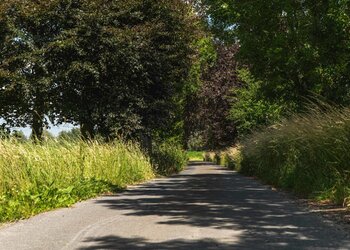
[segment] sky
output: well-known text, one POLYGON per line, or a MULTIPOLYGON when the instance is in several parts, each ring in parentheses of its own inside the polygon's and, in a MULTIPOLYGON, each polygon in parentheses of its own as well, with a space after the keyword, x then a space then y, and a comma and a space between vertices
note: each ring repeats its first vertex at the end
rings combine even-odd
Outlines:
MULTIPOLYGON (((76 126, 73 125, 68 123, 66 123, 59 126, 52 126, 52 124, 50 124, 50 129, 48 129, 49 132, 55 136, 59 136, 57 135, 62 131, 69 131, 76 126)), ((25 127, 23 128, 19 127, 15 127, 11 130, 23 131, 24 135, 25 134, 28 139, 31 133, 31 128, 29 127, 25 127)), ((0 118, 0 123, 1 125, 4 121, 4 120, 0 118)))
MULTIPOLYGON (((59 136, 57 135, 62 131, 70 131, 70 130, 75 127, 71 124, 63 124, 59 126, 50 126, 50 129, 48 129, 49 132, 55 136, 59 136)), ((31 128, 29 127, 25 127, 27 128, 13 128, 13 130, 18 130, 23 131, 26 137, 29 137, 31 133, 31 128)))

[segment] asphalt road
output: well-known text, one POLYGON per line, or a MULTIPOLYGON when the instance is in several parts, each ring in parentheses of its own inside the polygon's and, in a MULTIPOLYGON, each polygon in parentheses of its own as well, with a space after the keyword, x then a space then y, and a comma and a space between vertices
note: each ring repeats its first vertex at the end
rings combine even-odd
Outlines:
POLYGON ((239 174, 208 163, 195 163, 182 173, 170 178, 161 179, 131 188, 127 191, 113 196, 106 196, 80 203, 69 209, 62 209, 40 215, 24 221, 2 227, 0 231, 0 250, 43 249, 47 250, 62 249, 184 249, 188 250, 201 249, 350 249, 350 243, 345 234, 317 216, 296 205, 284 195, 239 174))

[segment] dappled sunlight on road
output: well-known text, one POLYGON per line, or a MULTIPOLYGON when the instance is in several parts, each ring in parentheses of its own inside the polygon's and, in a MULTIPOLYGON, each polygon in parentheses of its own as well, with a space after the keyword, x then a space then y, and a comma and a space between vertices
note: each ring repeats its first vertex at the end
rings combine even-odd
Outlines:
POLYGON ((192 165, 181 174, 171 178, 163 179, 135 188, 115 197, 106 197, 95 202, 111 209, 122 211, 124 215, 128 217, 127 222, 131 224, 129 230, 120 232, 118 230, 106 238, 98 238, 90 237, 86 242, 94 248, 94 242, 98 245, 103 246, 109 242, 130 244, 137 249, 137 245, 149 243, 149 248, 173 249, 192 247, 204 247, 217 246, 221 248, 265 248, 276 247, 283 248, 300 247, 304 248, 315 247, 331 247, 338 243, 331 239, 339 236, 335 233, 315 216, 298 208, 281 194, 236 173, 211 164, 197 163, 192 165), (139 225, 145 230, 131 229, 146 217, 152 218, 153 225, 145 224, 139 225), (128 237, 136 231, 139 238, 128 237))
POLYGON ((244 177, 232 171, 207 163, 194 163, 182 173, 169 178, 159 179, 133 187, 122 193, 102 197, 77 204, 73 209, 63 209, 40 215, 4 228, 0 232, 1 249, 58 249, 62 250, 79 249, 87 250, 92 249, 181 249, 186 250, 201 249, 350 249, 349 240, 344 233, 324 222, 316 215, 299 207, 282 193, 276 192, 252 179, 244 177))

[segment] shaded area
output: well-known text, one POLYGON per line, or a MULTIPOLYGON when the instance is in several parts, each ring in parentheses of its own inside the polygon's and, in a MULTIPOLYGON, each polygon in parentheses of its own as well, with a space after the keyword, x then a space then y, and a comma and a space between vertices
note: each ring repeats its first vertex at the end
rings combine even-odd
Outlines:
POLYGON ((89 241, 96 243, 95 245, 90 247, 82 248, 80 249, 142 249, 189 249, 187 250, 196 249, 228 249, 232 249, 232 245, 228 244, 224 244, 220 243, 215 240, 209 238, 198 241, 174 240, 164 242, 160 243, 151 243, 147 242, 147 239, 141 238, 133 238, 131 239, 114 236, 108 236, 95 239, 90 239, 89 241))
POLYGON ((147 239, 137 237, 125 238, 114 235, 85 239, 88 246, 80 249, 218 249, 275 249, 328 249, 345 248, 350 247, 349 243, 343 234, 323 222, 316 216, 299 208, 281 194, 273 191, 255 181, 228 170, 206 163, 193 163, 182 174, 152 183, 146 184, 132 190, 127 191, 123 196, 107 197, 96 202, 109 208, 126 211, 125 216, 147 216, 152 215, 170 217, 171 219, 159 223, 170 225, 186 225, 190 227, 210 228, 222 230, 243 231, 237 242, 222 242, 211 235, 207 235, 200 240, 193 240, 177 239, 159 243, 151 242, 147 239))

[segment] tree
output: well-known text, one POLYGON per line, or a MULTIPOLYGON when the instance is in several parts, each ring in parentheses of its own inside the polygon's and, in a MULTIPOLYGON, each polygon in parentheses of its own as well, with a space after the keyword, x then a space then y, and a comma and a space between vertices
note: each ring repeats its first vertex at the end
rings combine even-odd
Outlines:
POLYGON ((48 124, 44 116, 50 112, 50 100, 53 83, 52 76, 48 72, 47 68, 48 60, 47 56, 48 43, 52 41, 59 30, 59 27, 53 19, 54 14, 51 10, 52 5, 57 1, 28 1, 6 0, 1 2, 0 7, 0 29, 1 27, 0 43, 0 116, 4 118, 9 126, 24 126, 28 124, 32 127, 33 138, 41 140, 44 128, 48 124))
POLYGON ((236 72, 241 85, 232 89, 232 97, 230 100, 230 108, 229 117, 236 126, 238 136, 241 137, 247 135, 260 127, 269 125, 281 119, 283 114, 287 113, 285 104, 271 101, 263 96, 262 97, 261 83, 255 79, 247 69, 241 69, 236 72))
POLYGON ((182 93, 192 62, 193 49, 192 42, 196 32, 196 18, 190 6, 181 0, 162 1, 150 0, 112 1, 64 0, 34 1, 6 0, 0 4, 1 17, 0 22, 1 33, 0 96, 0 116, 4 117, 10 126, 23 126, 29 123, 33 129, 34 138, 42 139, 47 116, 55 124, 69 122, 80 125, 83 137, 92 140, 97 133, 109 138, 122 135, 127 138, 134 138, 144 134, 149 135, 160 134, 172 126, 178 106, 177 98, 182 93))
POLYGON ((80 124, 84 138, 93 137, 97 133, 101 134, 108 138, 117 135, 122 135, 127 138, 136 137, 140 134, 153 134, 166 129, 172 121, 173 112, 175 105, 174 100, 177 93, 181 92, 190 67, 192 50, 191 45, 195 30, 191 21, 192 16, 190 7, 179 0, 165 1, 146 0, 148 1, 135 0, 131 1, 111 1, 107 3, 103 1, 80 1, 81 5, 67 5, 64 12, 66 16, 63 19, 70 24, 50 46, 50 54, 53 59, 50 67, 58 82, 56 112, 61 114, 58 122, 67 121, 80 124))
POLYGON ((283 103, 295 110, 299 110, 303 107, 304 99, 312 93, 317 93, 329 100, 339 104, 350 104, 349 74, 350 70, 349 65, 350 58, 349 47, 350 35, 349 31, 350 25, 350 7, 347 1, 265 1, 209 0, 203 0, 202 3, 211 19, 212 30, 219 31, 220 37, 228 38, 232 41, 239 41, 240 47, 239 57, 242 64, 247 66, 255 79, 261 83, 262 97, 278 103, 283 103))
POLYGON ((189 148, 190 140, 197 140, 192 137, 200 137, 201 133, 198 129, 202 123, 199 110, 202 108, 199 105, 199 93, 203 85, 203 74, 207 71, 209 67, 213 67, 216 62, 217 58, 217 52, 214 43, 213 39, 210 35, 210 33, 204 32, 205 30, 203 27, 203 33, 196 42, 196 46, 197 52, 194 61, 190 70, 189 74, 183 94, 181 98, 182 114, 182 122, 183 136, 182 141, 185 149, 189 148))
POLYGON ((200 41, 200 63, 195 64, 190 79, 193 82, 187 86, 192 87, 185 99, 185 117, 184 122, 185 126, 185 139, 184 143, 186 147, 203 148, 214 150, 221 149, 232 145, 236 139, 237 133, 235 123, 229 117, 231 106, 231 99, 233 98, 232 89, 240 88, 241 84, 240 79, 238 79, 238 64, 235 58, 239 48, 237 45, 229 45, 209 39, 200 41))
POLYGON ((199 104, 198 111, 204 137, 204 142, 207 148, 212 149, 221 149, 232 145, 237 137, 237 132, 235 124, 229 119, 230 107, 232 96, 232 89, 241 87, 240 81, 238 78, 238 64, 235 58, 238 51, 238 45, 229 45, 217 44, 217 62, 205 72, 202 78, 203 84, 199 92, 199 104))

